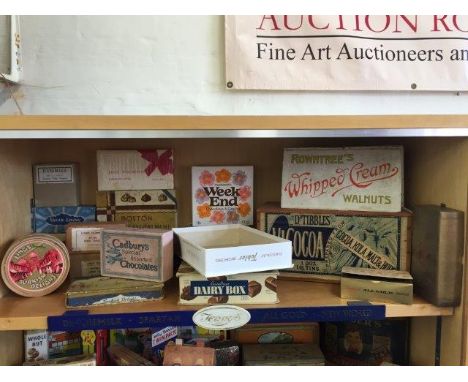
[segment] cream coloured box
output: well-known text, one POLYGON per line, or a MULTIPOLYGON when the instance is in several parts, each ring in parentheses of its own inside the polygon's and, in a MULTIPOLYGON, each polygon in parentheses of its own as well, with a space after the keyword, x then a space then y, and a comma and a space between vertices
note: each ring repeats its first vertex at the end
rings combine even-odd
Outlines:
POLYGON ((128 228, 126 229, 105 229, 101 231, 101 274, 105 276, 126 278, 130 279, 163 282, 169 279, 173 276, 173 232, 164 230, 145 230, 128 228))
POLYGON ((174 170, 173 157, 173 153, 172 149, 152 149, 150 150, 97 150, 97 157, 98 185, 98 191, 125 190, 141 190, 174 189, 174 180, 173 176, 174 170))

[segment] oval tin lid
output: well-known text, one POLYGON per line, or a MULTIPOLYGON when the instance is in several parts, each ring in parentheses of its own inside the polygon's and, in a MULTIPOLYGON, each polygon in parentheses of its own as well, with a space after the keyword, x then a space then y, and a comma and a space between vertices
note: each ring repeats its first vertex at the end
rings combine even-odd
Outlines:
POLYGON ((65 280, 69 272, 70 266, 68 251, 64 243, 58 239, 50 235, 42 234, 32 234, 15 241, 8 249, 3 259, 1 267, 1 274, 3 280, 9 289, 18 294, 27 297, 35 297, 47 295, 57 289, 65 280))
POLYGON ((193 321, 196 325, 208 330, 232 330, 243 326, 249 322, 251 318, 250 313, 245 309, 232 305, 215 305, 206 307, 195 312, 192 318, 193 321))

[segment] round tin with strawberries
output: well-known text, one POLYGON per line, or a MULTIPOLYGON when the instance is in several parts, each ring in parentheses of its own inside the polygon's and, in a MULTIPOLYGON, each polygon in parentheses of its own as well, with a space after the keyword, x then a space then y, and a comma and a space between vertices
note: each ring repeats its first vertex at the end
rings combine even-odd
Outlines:
POLYGON ((58 239, 50 235, 42 234, 32 234, 14 242, 7 251, 3 259, 1 269, 2 278, 9 289, 18 294, 27 297, 36 297, 46 295, 56 290, 65 280, 68 274, 70 266, 70 262, 68 252, 65 244, 58 239))

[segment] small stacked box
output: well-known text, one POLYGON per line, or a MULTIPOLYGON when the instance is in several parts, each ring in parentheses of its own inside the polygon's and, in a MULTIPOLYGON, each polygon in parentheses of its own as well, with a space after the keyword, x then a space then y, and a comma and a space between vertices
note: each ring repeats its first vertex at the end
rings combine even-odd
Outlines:
MULTIPOLYGON (((97 154, 98 190, 97 195, 98 217, 99 237, 90 238, 85 242, 94 248, 99 247, 99 277, 86 280, 78 280, 71 285, 67 293, 67 307, 74 308, 96 305, 137 302, 160 299, 164 297, 164 283, 173 276, 173 259, 172 228, 176 225, 177 217, 173 175, 174 170, 172 150, 99 150, 97 154)), ((70 246, 76 245, 79 234, 87 234, 84 226, 78 232, 76 227, 71 227, 70 246)))
POLYGON ((32 201, 31 219, 33 232, 42 233, 53 234, 63 241, 66 228, 69 223, 86 222, 91 222, 96 220, 96 208, 92 205, 81 205, 80 190, 80 176, 78 163, 51 163, 47 164, 37 164, 33 166, 33 187, 34 197, 32 201))

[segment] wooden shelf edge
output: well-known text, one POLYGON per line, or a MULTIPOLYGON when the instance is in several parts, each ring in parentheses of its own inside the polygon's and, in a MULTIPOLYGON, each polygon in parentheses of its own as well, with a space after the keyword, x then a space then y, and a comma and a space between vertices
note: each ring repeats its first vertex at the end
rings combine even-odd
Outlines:
POLYGON ((158 130, 298 130, 339 129, 409 129, 468 128, 468 113, 459 115, 356 115, 308 116, 211 116, 143 116, 139 115, 107 116, 80 115, 62 116, 57 115, 13 116, 0 116, 0 130, 158 130))
MULTIPOLYGON (((321 315, 321 311, 329 311, 334 309, 341 312, 351 308, 347 306, 347 301, 339 298, 339 284, 315 283, 285 280, 279 280, 280 303, 272 305, 239 305, 248 310, 262 323, 270 322, 275 323, 282 322, 283 317, 289 317, 283 322, 297 322, 302 317, 330 317, 321 315)), ((63 290, 47 296, 31 299, 10 295, 0 299, 0 330, 23 330, 48 329, 48 316, 62 316, 65 311, 63 290)), ((166 293, 167 297, 160 301, 131 304, 122 304, 99 307, 93 307, 89 309, 89 316, 84 316, 93 319, 92 315, 101 314, 111 318, 121 317, 131 313, 144 318, 151 322, 156 318, 161 317, 161 326, 170 325, 170 321, 164 321, 170 316, 184 316, 184 322, 188 320, 191 324, 191 314, 205 306, 201 305, 181 305, 177 303, 178 293, 176 279, 168 284, 166 293)), ((454 314, 454 308, 443 308, 434 306, 415 296, 413 305, 390 304, 380 304, 376 302, 372 305, 385 305, 385 318, 403 317, 448 316, 454 314)), ((67 316, 67 320, 81 320, 83 316, 67 316)), ((360 306, 355 311, 365 311, 366 306, 360 306)), ((365 319, 365 317, 359 317, 349 315, 350 319, 365 319)), ((349 310, 345 315, 354 312, 349 310)), ((307 321, 318 321, 320 320, 303 320, 307 321)), ((321 318, 320 321, 328 321, 321 318)))

